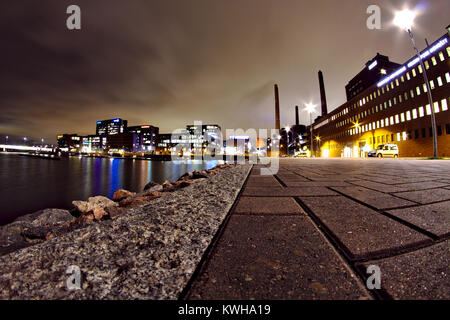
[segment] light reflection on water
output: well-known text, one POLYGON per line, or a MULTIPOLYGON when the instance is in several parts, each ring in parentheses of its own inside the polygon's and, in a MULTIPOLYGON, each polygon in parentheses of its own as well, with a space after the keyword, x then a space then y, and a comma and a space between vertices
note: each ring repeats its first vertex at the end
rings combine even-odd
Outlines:
POLYGON ((71 208, 72 200, 84 200, 91 196, 103 195, 111 198, 115 190, 122 188, 132 191, 141 191, 148 181, 162 182, 166 180, 172 181, 176 180, 184 173, 196 170, 211 169, 223 161, 201 161, 197 160, 183 161, 151 161, 127 159, 82 158, 74 157, 57 161, 26 157, 15 154, 0 153, 0 225, 10 222, 20 215, 27 214, 45 208, 71 208))

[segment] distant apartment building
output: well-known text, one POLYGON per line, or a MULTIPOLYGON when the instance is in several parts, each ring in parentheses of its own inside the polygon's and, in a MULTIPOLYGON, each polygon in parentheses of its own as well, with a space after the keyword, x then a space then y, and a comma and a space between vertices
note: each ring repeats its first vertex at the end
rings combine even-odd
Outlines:
POLYGON ((82 137, 82 147, 81 151, 85 153, 102 153, 106 146, 107 136, 89 135, 87 136, 82 137))
POLYGON ((120 118, 119 118, 114 119, 97 121, 96 126, 96 134, 97 136, 108 135, 113 135, 127 132, 127 129, 128 121, 120 118))
POLYGON ((134 152, 138 152, 137 146, 136 142, 138 134, 134 133, 130 133, 121 133, 107 136, 106 141, 106 151, 110 153, 115 153, 134 152))
POLYGON ((67 149, 68 152, 78 152, 81 150, 82 142, 82 137, 76 134, 62 134, 57 136, 57 143, 59 148, 62 149, 67 149))
POLYGON ((313 127, 313 149, 318 156, 331 157, 363 157, 371 150, 382 144, 391 143, 398 145, 400 157, 418 157, 433 156, 431 113, 433 108, 435 113, 437 130, 438 155, 450 157, 450 113, 449 109, 450 99, 450 57, 449 34, 447 33, 420 53, 424 60, 425 70, 421 67, 419 59, 415 56, 393 70, 382 67, 388 61, 379 54, 358 74, 371 81, 367 82, 362 82, 362 91, 354 83, 359 83, 355 77, 349 84, 346 89, 349 99, 346 103, 314 122, 313 127), (429 106, 426 83, 425 85, 422 72, 426 72, 430 83, 433 105, 429 106), (383 58, 381 63, 376 59, 383 58), (383 69, 387 71, 385 75, 383 69))
POLYGON ((136 140, 134 148, 139 152, 152 153, 156 152, 158 140, 159 132, 159 128, 151 125, 141 125, 139 126, 132 126, 128 127, 128 133, 132 133, 136 134, 136 140))

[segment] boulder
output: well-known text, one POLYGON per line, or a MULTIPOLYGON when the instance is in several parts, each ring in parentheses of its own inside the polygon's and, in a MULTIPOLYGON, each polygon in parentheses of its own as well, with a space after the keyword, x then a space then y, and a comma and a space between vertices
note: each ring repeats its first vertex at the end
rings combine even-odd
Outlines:
POLYGON ((115 191, 113 196, 113 200, 118 201, 122 200, 128 197, 132 196, 136 194, 135 192, 131 192, 127 190, 121 189, 115 191))
POLYGON ((128 207, 126 208, 132 207, 136 207, 147 203, 154 199, 161 197, 161 195, 157 192, 153 193, 152 193, 145 195, 129 198, 126 199, 119 202, 119 206, 123 208, 124 207, 128 207))
POLYGON ((192 179, 195 179, 208 178, 208 174, 207 176, 206 171, 200 171, 202 172, 196 171, 194 171, 193 174, 192 179))
POLYGON ((73 201, 72 203, 77 209, 79 211, 83 213, 87 213, 97 208, 104 209, 104 208, 117 206, 119 205, 115 202, 103 196, 95 196, 97 197, 92 197, 88 198, 88 201, 73 201))
POLYGON ((187 172, 181 176, 180 177, 178 180, 179 181, 183 181, 192 179, 193 175, 193 173, 191 172, 187 172))
POLYGON ((95 220, 100 221, 103 217, 108 215, 108 213, 102 208, 94 208, 93 213, 95 220))
POLYGON ((161 191, 163 190, 163 186, 157 183, 151 181, 149 182, 148 182, 144 188, 144 191, 153 192, 161 191))
POLYGON ((13 222, 20 222, 24 223, 25 222, 29 224, 34 227, 49 227, 61 225, 69 222, 75 219, 74 218, 69 211, 60 209, 44 209, 31 214, 29 214, 18 218, 13 222))
POLYGON ((110 218, 114 218, 126 212, 127 210, 126 208, 120 207, 109 207, 105 209, 110 218))

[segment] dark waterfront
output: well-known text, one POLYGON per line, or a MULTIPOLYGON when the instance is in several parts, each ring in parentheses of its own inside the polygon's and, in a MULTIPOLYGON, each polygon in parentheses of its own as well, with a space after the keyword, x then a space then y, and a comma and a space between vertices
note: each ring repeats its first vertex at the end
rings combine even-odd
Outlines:
POLYGON ((194 160, 186 162, 154 161, 124 159, 86 158, 71 157, 58 161, 32 158, 10 153, 0 153, 0 226, 10 222, 19 216, 37 211, 46 208, 57 208, 70 209, 72 200, 84 200, 91 196, 102 195, 111 198, 115 190, 122 188, 132 191, 141 191, 148 181, 162 182, 166 180, 173 181, 186 172, 197 170, 209 169, 217 165, 219 161, 198 161, 194 160))

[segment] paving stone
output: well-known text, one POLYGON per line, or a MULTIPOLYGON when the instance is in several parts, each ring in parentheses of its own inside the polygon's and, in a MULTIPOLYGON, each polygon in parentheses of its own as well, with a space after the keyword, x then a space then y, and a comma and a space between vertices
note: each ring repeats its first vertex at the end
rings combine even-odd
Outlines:
POLYGON ((260 176, 254 177, 256 176, 250 176, 247 182, 247 186, 250 187, 267 187, 269 186, 273 187, 277 187, 281 186, 279 182, 272 176, 260 176))
POLYGON ((293 198, 269 197, 241 197, 235 209, 234 213, 239 214, 304 214, 303 210, 297 203, 293 198))
POLYGON ((264 299, 368 299, 369 295, 355 276, 337 255, 307 217, 298 216, 285 216, 281 217, 267 216, 259 217, 239 215, 232 215, 227 227, 205 267, 191 288, 188 299, 254 299, 259 300, 264 299))
POLYGON ((437 299, 450 300, 450 242, 446 241, 441 243, 409 253, 385 259, 372 261, 363 264, 365 268, 370 265, 376 265, 380 267, 381 275, 381 286, 395 299, 422 300, 437 299))
POLYGON ((310 196, 324 196, 337 195, 337 193, 324 187, 271 187, 260 188, 254 187, 246 187, 243 193, 244 196, 260 196, 283 197, 310 196))
POLYGON ((343 186, 350 186, 352 185, 348 183, 343 181, 326 182, 314 181, 301 181, 303 182, 295 181, 285 181, 283 180, 287 187, 322 187, 343 186))
POLYGON ((407 190, 401 187, 401 186, 385 184, 378 182, 363 180, 359 180, 361 181, 353 181, 352 184, 356 185, 386 193, 391 192, 398 192, 405 191, 407 190))
POLYGON ((420 227, 436 235, 443 237, 450 235, 450 201, 445 202, 442 202, 428 205, 388 211, 391 214, 420 227))
POLYGON ((332 187, 332 189, 336 190, 342 193, 367 204, 378 209, 384 209, 400 207, 405 206, 417 204, 413 202, 395 197, 391 195, 376 191, 372 190, 362 187, 353 186, 351 187, 332 187))
POLYGON ((396 196, 413 201, 423 204, 429 203, 446 200, 450 200, 450 190, 444 188, 435 189, 418 191, 395 193, 396 196))
POLYGON ((348 250, 352 259, 358 259, 373 256, 382 253, 394 253, 399 250, 431 241, 431 239, 418 232, 358 203, 344 197, 306 197, 301 199, 310 209, 338 238, 348 250))
MULTIPOLYGON (((446 183, 439 182, 433 181, 427 181, 423 182, 419 182, 402 184, 395 185, 401 188, 405 191, 409 191, 422 190, 436 188, 443 187, 449 185, 446 183)), ((391 191, 394 192, 398 192, 396 191, 391 191)), ((402 190, 398 190, 401 191, 403 191, 402 190)))

